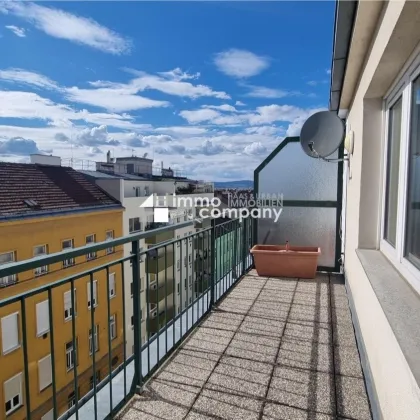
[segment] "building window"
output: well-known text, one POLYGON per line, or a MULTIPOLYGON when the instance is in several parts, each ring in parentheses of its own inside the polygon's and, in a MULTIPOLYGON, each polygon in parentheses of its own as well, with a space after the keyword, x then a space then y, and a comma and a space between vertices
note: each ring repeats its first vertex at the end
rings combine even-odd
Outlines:
POLYGON ((109 297, 112 298, 116 296, 116 286, 115 277, 115 273, 109 273, 108 282, 109 280, 109 297))
POLYGON ((75 365, 76 360, 77 348, 77 339, 75 340, 76 344, 76 351, 74 351, 73 346, 73 341, 66 343, 65 347, 66 349, 66 365, 67 371, 69 371, 73 369, 75 365))
POLYGON ((138 232, 142 230, 142 225, 139 217, 135 217, 137 218, 130 218, 129 221, 129 233, 131 233, 138 232))
MULTIPOLYGON (((86 236, 86 245, 90 245, 95 243, 96 242, 95 238, 95 234, 91 234, 91 235, 86 236)), ((97 254, 96 253, 95 251, 91 252, 86 255, 86 260, 89 261, 95 259, 97 254)))
POLYGON ((136 197, 140 197, 141 195, 141 187, 135 187, 135 195, 136 197))
POLYGON ((418 269, 420 269, 420 75, 413 83, 412 93, 411 126, 409 150, 408 169, 408 173, 406 221, 404 252, 404 256, 418 269))
MULTIPOLYGON (((12 263, 16 261, 16 253, 14 252, 8 252, 6 253, 0 254, 0 265, 12 263)), ((0 278, 0 287, 5 287, 16 283, 17 279, 17 277, 15 273, 14 275, 10 275, 5 277, 0 278)))
POLYGON ((131 327, 133 330, 134 326, 134 316, 131 316, 131 327))
POLYGON ((20 347, 19 332, 19 313, 17 312, 1 318, 1 324, 2 350, 3 354, 9 353, 15 350, 20 347))
POLYGON ((48 299, 46 300, 41 302, 37 304, 36 305, 36 315, 37 335, 38 337, 42 336, 47 333, 48 333, 50 329, 49 320, 49 301, 48 299))
MULTIPOLYGON (((177 241, 177 247, 180 247, 180 242, 181 241, 177 241)), ((180 235, 177 235, 176 238, 178 240, 180 239, 180 235)))
POLYGON ((131 297, 133 297, 133 282, 131 282, 130 285, 130 289, 131 297))
POLYGON ((52 383, 52 371, 51 360, 51 356, 50 354, 38 361, 39 386, 39 390, 42 391, 46 388, 50 386, 52 383))
POLYGON ((181 261, 177 260, 177 269, 179 272, 180 268, 180 262, 181 261))
POLYGON ((386 170, 384 176, 384 184, 381 247, 382 251, 416 290, 420 292, 419 274, 420 266, 420 75, 420 67, 414 73, 411 69, 404 78, 403 86, 398 91, 393 93, 394 100, 387 104, 386 150, 384 166, 386 170))
POLYGON ((110 325, 110 339, 113 340, 117 337, 117 331, 116 320, 116 316, 115 314, 111 316, 109 321, 110 325))
MULTIPOLYGON (((95 279, 93 282, 93 307, 96 307, 98 303, 97 294, 97 282, 95 279)), ((91 307, 92 302, 91 301, 91 284, 90 280, 87 284, 87 289, 88 305, 88 309, 92 308, 91 307)))
MULTIPOLYGON (((112 230, 108 230, 110 231, 106 231, 106 241, 109 241, 113 239, 114 237, 114 231, 112 230)), ((106 248, 106 255, 114 253, 115 250, 114 247, 108 247, 110 248, 106 248)))
MULTIPOLYGON (((72 239, 68 239, 70 240, 66 240, 62 241, 62 250, 68 250, 74 248, 74 240, 72 239)), ((74 258, 70 258, 63 261, 63 268, 66 268, 74 265, 75 264, 75 260, 74 258)))
POLYGON ((68 404, 68 409, 71 409, 74 405, 75 407, 76 400, 75 393, 73 392, 68 395, 68 402, 67 406, 68 404))
POLYGON ((6 416, 10 414, 16 410, 23 405, 22 396, 22 374, 20 373, 5 382, 3 386, 4 390, 5 412, 6 416))
POLYGON ((92 339, 92 331, 90 328, 89 333, 89 354, 92 355, 93 353, 93 347, 94 345, 94 350, 96 353, 99 349, 99 325, 95 325, 94 332, 94 336, 92 339))
MULTIPOLYGON (((95 375, 95 381, 96 387, 100 382, 100 371, 98 370, 95 375)), ((89 384, 89 388, 90 390, 94 389, 94 377, 93 374, 90 378, 89 384)))
POLYGON ((180 294, 180 285, 181 284, 177 283, 177 294, 180 294))
POLYGON ((140 252, 139 261, 139 262, 143 262, 144 260, 144 258, 145 254, 140 254, 143 252, 144 248, 142 247, 140 247, 139 252, 140 252))
MULTIPOLYGON (((47 245, 41 245, 33 247, 35 248, 33 253, 34 257, 38 257, 43 256, 48 254, 47 245)), ((45 275, 48 271, 48 265, 44 265, 46 266, 37 267, 34 271, 35 276, 45 275)))
POLYGON ((74 304, 75 307, 73 311, 73 308, 71 294, 71 290, 64 292, 64 317, 65 321, 69 320, 72 318, 76 311, 76 291, 74 288, 73 292, 73 296, 74 304))

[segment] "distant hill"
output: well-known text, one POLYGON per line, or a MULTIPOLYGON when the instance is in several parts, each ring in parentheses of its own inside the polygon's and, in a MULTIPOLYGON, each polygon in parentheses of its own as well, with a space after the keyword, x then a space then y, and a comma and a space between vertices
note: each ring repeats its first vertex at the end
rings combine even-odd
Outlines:
POLYGON ((249 180, 239 180, 237 181, 216 182, 214 182, 214 184, 215 188, 219 189, 228 188, 235 188, 242 189, 253 188, 253 181, 249 180))

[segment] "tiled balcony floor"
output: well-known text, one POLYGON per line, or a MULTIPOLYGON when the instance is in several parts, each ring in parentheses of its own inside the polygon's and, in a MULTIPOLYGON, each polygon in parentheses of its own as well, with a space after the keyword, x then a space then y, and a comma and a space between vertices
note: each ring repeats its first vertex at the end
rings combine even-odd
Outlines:
POLYGON ((207 419, 283 419, 310 420, 345 419, 365 420, 371 417, 344 284, 340 276, 319 275, 315 280, 299 280, 258 277, 255 271, 250 271, 231 291, 146 385, 142 395, 134 397, 118 417, 123 420, 140 419, 196 420, 207 419))

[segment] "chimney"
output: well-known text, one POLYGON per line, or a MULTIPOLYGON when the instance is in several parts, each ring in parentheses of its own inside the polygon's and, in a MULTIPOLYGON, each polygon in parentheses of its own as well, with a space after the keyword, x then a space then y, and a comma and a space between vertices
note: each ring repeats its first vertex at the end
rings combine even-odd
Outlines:
POLYGON ((57 156, 38 154, 31 154, 30 157, 30 162, 33 164, 47 165, 56 166, 61 166, 61 158, 57 156))
POLYGON ((106 159, 107 163, 111 163, 111 153, 109 149, 106 155, 106 159))

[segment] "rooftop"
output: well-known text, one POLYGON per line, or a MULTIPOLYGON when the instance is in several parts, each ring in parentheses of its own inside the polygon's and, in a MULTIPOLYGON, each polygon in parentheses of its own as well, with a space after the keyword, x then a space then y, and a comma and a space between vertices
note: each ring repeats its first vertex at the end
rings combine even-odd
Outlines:
POLYGON ((87 179, 80 173, 68 167, 46 165, 0 162, 0 177, 3 181, 0 185, 0 217, 29 215, 47 211, 52 211, 81 209, 89 207, 100 207, 112 205, 119 205, 120 203, 87 179))
POLYGON ((127 420, 140 418, 173 420, 180 419, 312 419, 317 420, 338 419, 370 420, 371 415, 343 279, 340 275, 319 274, 315 280, 288 279, 260 277, 252 269, 220 302, 165 364, 152 377, 145 385, 141 394, 135 396, 117 418, 127 420))

